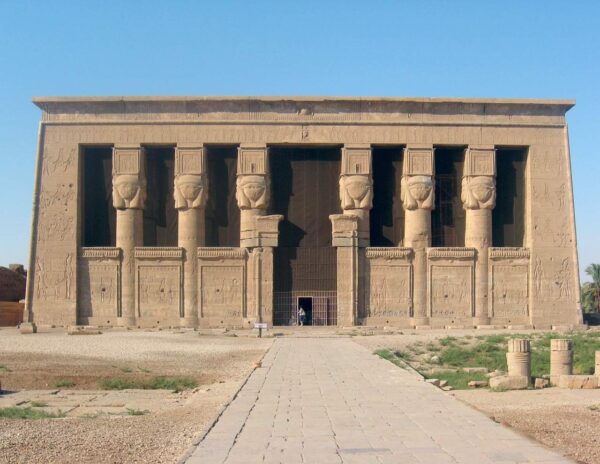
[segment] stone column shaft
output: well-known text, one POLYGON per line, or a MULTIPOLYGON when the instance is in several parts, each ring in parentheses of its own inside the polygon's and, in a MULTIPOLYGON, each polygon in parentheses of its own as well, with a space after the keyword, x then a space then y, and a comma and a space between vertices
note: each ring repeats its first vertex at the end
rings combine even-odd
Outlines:
POLYGON ((201 145, 183 146, 179 145, 176 150, 175 163, 175 179, 174 194, 175 206, 178 211, 178 246, 184 249, 183 272, 183 317, 181 321, 181 326, 193 328, 198 326, 198 259, 197 248, 205 245, 205 209, 208 187, 208 180, 205 173, 205 155, 203 146, 201 145))
POLYGON ((121 299, 120 303, 121 315, 119 322, 121 326, 134 326, 136 322, 135 260, 135 247, 143 246, 143 210, 146 197, 146 185, 143 148, 136 146, 120 146, 113 149, 113 169, 112 188, 113 206, 117 209, 116 226, 116 246, 121 249, 121 299))
POLYGON ((472 146, 465 152, 465 159, 464 176, 462 180, 461 198, 466 211, 465 234, 465 246, 477 249, 477 258, 475 266, 475 312, 473 322, 475 326, 490 324, 489 312, 488 283, 488 250, 492 243, 492 211, 495 205, 496 196, 495 177, 496 173, 495 150, 493 146, 472 146))
POLYGON ((511 377, 527 377, 529 383, 530 375, 530 341, 525 339, 512 339, 508 341, 508 350, 506 355, 508 370, 508 375, 511 377))
POLYGON ((143 210, 139 209, 117 209, 116 226, 116 247, 121 249, 122 256, 121 277, 121 325, 126 326, 134 326, 136 322, 135 295, 135 247, 143 246, 143 210))
POLYGON ((404 246, 414 249, 413 272, 413 322, 415 326, 421 326, 429 324, 427 301, 427 256, 426 249, 431 246, 431 209, 405 210, 405 233, 404 246))
POLYGON ((466 209, 465 232, 465 247, 477 248, 477 259, 475 265, 475 318, 474 325, 484 325, 489 324, 488 305, 488 251, 492 234, 492 209, 480 209, 476 210, 466 209))
POLYGON ((434 154, 432 146, 409 146, 404 150, 403 173, 401 184, 401 197, 405 211, 404 238, 403 243, 405 247, 413 248, 414 252, 413 269, 413 311, 412 326, 424 326, 429 325, 429 316, 427 292, 427 277, 428 273, 427 254, 427 248, 431 246, 431 211, 434 207, 434 201, 435 195, 433 181, 434 154))
POLYGON ((550 364, 550 380, 552 384, 557 385, 561 375, 572 375, 573 359, 572 342, 568 339, 551 339, 550 364))

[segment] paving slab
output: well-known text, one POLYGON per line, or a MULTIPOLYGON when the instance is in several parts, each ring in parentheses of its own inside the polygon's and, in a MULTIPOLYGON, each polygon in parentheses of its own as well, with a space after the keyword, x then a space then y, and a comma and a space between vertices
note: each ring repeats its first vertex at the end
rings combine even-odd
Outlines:
POLYGON ((494 421, 432 385, 380 358, 348 338, 319 338, 277 339, 263 360, 262 367, 255 369, 242 389, 185 462, 189 464, 250 462, 277 463, 443 463, 574 463, 556 451, 547 448, 494 421))

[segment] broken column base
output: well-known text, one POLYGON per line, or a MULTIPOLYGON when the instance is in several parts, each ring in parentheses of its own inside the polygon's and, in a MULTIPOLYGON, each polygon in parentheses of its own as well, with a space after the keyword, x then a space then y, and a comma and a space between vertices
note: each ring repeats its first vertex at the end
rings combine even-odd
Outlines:
POLYGON ((490 388, 494 389, 503 390, 514 390, 527 389, 529 386, 529 378, 526 376, 499 376, 490 378, 489 383, 490 388))
POLYGON ((560 375, 558 382, 558 387, 568 389, 594 389, 598 388, 598 377, 591 375, 560 375))
POLYGON ((32 334, 37 333, 37 327, 35 323, 29 322, 22 322, 19 327, 20 333, 23 334, 32 334))

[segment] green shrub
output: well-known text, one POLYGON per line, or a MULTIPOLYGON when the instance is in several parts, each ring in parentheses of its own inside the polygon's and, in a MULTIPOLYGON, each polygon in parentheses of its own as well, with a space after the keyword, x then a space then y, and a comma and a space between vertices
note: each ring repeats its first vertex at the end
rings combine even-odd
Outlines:
POLYGON ((19 407, 6 407, 4 408, 0 408, 0 418, 13 419, 37 419, 60 418, 65 417, 65 414, 60 411, 56 414, 37 409, 33 409, 30 407, 21 408, 19 407))

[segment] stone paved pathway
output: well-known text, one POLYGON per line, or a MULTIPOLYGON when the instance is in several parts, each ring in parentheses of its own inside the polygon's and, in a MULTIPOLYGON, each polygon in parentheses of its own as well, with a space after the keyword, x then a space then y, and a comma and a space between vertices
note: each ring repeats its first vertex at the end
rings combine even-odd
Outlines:
POLYGON ((366 349, 346 338, 316 339, 277 339, 263 361, 263 367, 255 370, 245 385, 189 459, 186 464, 241 463, 362 463, 433 463, 437 464, 450 463, 484 464, 489 463, 567 463, 571 461, 496 423, 437 388, 422 381, 412 374, 372 354, 366 349))

